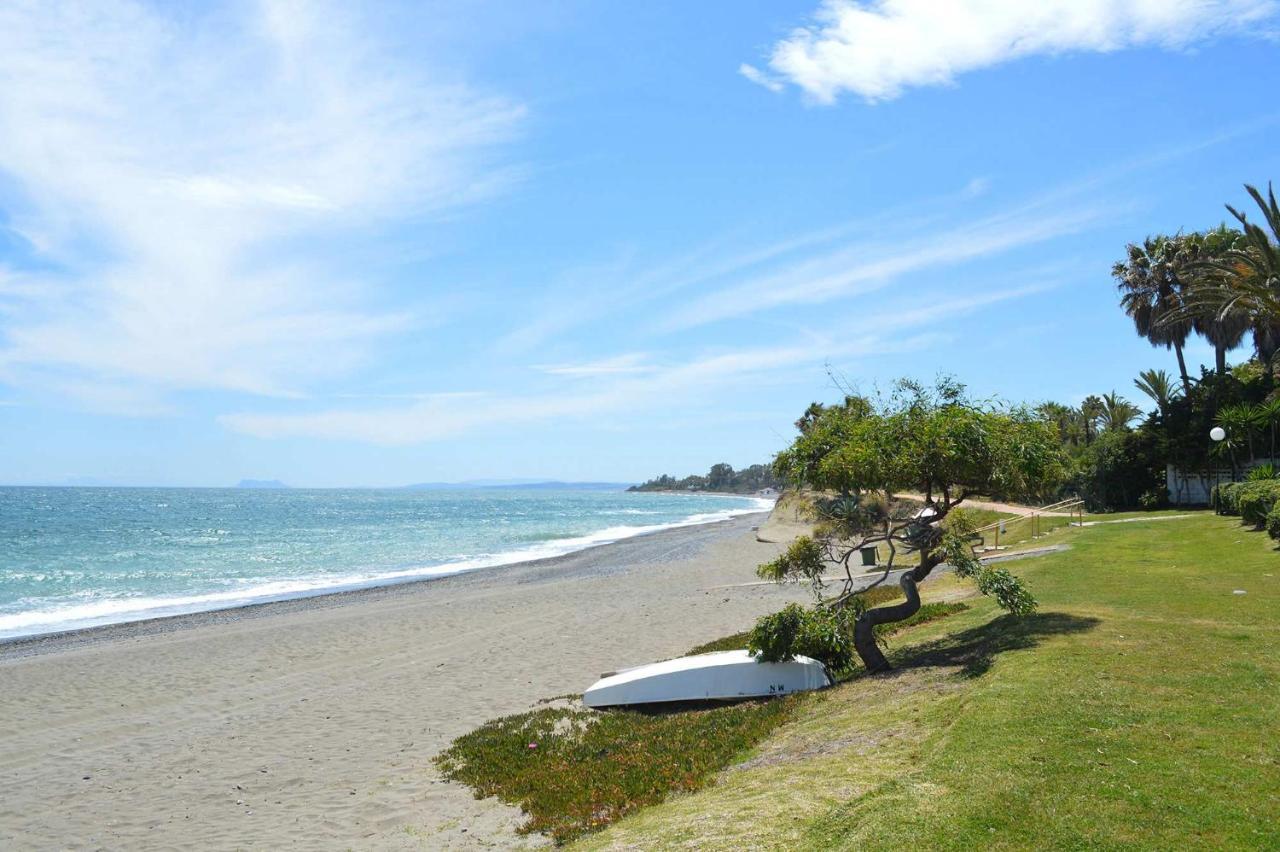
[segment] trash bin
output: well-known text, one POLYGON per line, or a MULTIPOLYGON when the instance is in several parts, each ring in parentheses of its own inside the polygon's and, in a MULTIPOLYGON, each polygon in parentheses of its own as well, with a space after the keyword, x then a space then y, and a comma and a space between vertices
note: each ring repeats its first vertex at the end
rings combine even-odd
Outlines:
POLYGON ((863 567, 875 567, 877 564, 878 551, 876 546, 862 547, 860 551, 862 562, 863 567))

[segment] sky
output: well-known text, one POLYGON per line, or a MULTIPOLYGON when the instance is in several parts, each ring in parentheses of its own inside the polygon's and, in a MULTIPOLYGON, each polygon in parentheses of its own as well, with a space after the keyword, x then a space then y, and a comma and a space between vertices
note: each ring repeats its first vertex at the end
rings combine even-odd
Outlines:
MULTIPOLYGON (((806 404, 888 387, 896 377, 958 376, 978 398, 1073 402, 1114 389, 1138 401, 1132 378, 1144 368, 1177 369, 1172 353, 1140 340, 1119 308, 1109 266, 1146 234, 1213 227, 1249 201, 1242 186, 1279 178, 1280 4, 1271 0, 868 0, 755 0, 624 3, 500 0, 352 4, 277 0, 213 3, 9 0, 0 9, 0 483, 222 486, 250 477, 318 487, 510 478, 627 481, 763 462, 786 445, 806 404)), ((1198 341, 1187 352, 1190 363, 1212 363, 1212 350, 1198 341)))

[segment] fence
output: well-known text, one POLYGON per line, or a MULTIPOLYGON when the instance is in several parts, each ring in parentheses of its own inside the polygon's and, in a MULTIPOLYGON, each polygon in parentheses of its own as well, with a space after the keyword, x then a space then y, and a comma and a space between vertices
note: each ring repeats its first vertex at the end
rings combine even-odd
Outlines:
POLYGON ((1059 518, 1066 517, 1068 525, 1073 523, 1084 524, 1084 501, 1078 498, 1070 498, 1029 510, 1028 514, 996 521, 975 530, 975 534, 979 537, 979 544, 975 545, 975 552, 998 549, 1013 543, 1038 538, 1049 531, 1052 527, 1046 528, 1046 517, 1059 518), (988 538, 993 539, 993 544, 987 545, 988 538), (1001 544, 1002 538, 1006 544, 1001 544))
MULTIPOLYGON (((1227 468, 1188 472, 1169 464, 1166 469, 1166 485, 1170 502, 1173 506, 1184 506, 1207 505, 1211 502, 1211 492, 1214 486, 1233 481, 1232 471, 1227 468)), ((1270 460, 1258 460, 1241 466, 1237 479, 1242 479, 1249 469, 1270 460)))

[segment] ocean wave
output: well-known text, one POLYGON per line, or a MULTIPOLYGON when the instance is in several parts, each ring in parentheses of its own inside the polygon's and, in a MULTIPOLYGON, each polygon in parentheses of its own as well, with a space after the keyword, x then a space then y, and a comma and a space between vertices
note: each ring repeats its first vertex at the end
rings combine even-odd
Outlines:
POLYGON ((433 565, 367 574, 248 579, 241 588, 195 594, 115 597, 86 601, 79 595, 79 601, 0 615, 0 639, 12 639, 77 629, 272 602, 444 576, 560 556, 594 547, 664 530, 718 522, 772 508, 772 499, 742 498, 750 501, 747 505, 691 515, 676 521, 661 524, 613 526, 579 536, 555 539, 500 553, 479 555, 433 565))

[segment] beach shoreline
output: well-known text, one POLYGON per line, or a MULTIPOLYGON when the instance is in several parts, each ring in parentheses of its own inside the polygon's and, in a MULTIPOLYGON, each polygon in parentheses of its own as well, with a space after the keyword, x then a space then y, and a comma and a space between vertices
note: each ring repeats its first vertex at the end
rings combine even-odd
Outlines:
POLYGON ((259 618, 378 599, 397 594, 415 594, 420 587, 442 584, 480 573, 498 580, 503 574, 520 575, 530 572, 552 572, 582 555, 652 537, 682 540, 681 532, 731 523, 744 518, 753 520, 753 531, 769 516, 768 511, 742 513, 725 520, 672 526, 590 546, 554 556, 440 574, 382 580, 363 586, 296 594, 280 598, 142 619, 110 623, 26 636, 0 637, 0 660, 20 658, 105 642, 161 634, 213 624, 223 624, 246 618, 259 618))
POLYGON ((69 624, 14 635, 0 630, 0 653, 12 648, 14 654, 38 653, 43 646, 60 647, 61 640, 71 640, 97 630, 108 630, 128 624, 138 624, 143 632, 155 632, 169 626, 170 619, 220 612, 228 612, 319 597, 340 597, 379 588, 431 581, 478 571, 489 571, 531 563, 550 563, 559 558, 638 537, 664 533, 673 530, 717 523, 734 518, 768 512, 759 498, 743 498, 755 500, 756 504, 700 514, 652 526, 631 526, 613 527, 561 539, 550 539, 536 548, 553 550, 544 555, 531 548, 425 565, 418 569, 398 570, 390 574, 362 577, 356 576, 335 583, 320 576, 312 578, 312 586, 284 592, 266 592, 256 595, 254 588, 246 589, 238 600, 182 601, 180 593, 171 604, 159 597, 148 609, 123 609, 115 616, 71 619, 69 624))
POLYGON ((780 546, 755 541, 764 512, 719 522, 667 529, 547 559, 399 584, 95 628, 0 644, 0 725, 9 733, 0 743, 0 845, 29 849, 94 848, 479 848, 540 842, 514 834, 519 813, 440 778, 430 760, 455 737, 494 717, 528 710, 543 698, 581 692, 603 671, 678 655, 697 644, 747 628, 758 616, 809 595, 803 588, 753 585, 756 565, 778 554, 780 546))

